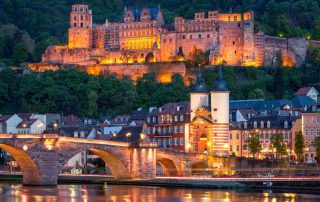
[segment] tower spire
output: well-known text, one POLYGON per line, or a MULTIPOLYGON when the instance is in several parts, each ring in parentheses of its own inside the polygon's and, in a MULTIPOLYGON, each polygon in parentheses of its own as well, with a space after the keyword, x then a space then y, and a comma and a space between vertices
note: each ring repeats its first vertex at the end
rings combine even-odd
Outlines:
POLYGON ((223 80, 223 75, 221 65, 220 66, 219 71, 218 75, 219 73, 219 80, 223 80))

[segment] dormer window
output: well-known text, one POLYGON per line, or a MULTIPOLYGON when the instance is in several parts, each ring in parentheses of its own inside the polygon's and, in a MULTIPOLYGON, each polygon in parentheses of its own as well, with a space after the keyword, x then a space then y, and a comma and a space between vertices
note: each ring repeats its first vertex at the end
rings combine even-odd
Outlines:
POLYGON ((267 121, 267 128, 270 128, 271 126, 271 125, 270 121, 267 121))
POLYGON ((258 122, 254 121, 254 126, 255 130, 257 127, 257 123, 258 122))
POLYGON ((284 124, 284 128, 288 128, 288 121, 285 121, 284 124))
POLYGON ((262 120, 260 124, 262 129, 263 127, 264 129, 264 122, 262 120))
POLYGON ((244 129, 247 129, 247 122, 244 122, 244 129))

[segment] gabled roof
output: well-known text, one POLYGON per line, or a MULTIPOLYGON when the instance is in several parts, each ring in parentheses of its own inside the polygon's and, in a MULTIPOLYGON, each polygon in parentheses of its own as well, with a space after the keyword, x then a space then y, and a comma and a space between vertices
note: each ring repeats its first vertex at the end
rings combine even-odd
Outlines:
POLYGON ((316 102, 311 98, 307 96, 295 96, 292 100, 293 106, 296 108, 304 108, 306 106, 310 106, 316 104, 316 102))
MULTIPOLYGON (((315 88, 312 87, 305 87, 298 89, 298 90, 295 94, 295 95, 300 96, 306 95, 313 89, 315 88)), ((320 94, 317 92, 316 90, 317 94, 320 94)))
POLYGON ((267 122, 270 121, 270 129, 284 129, 284 124, 286 120, 288 123, 288 128, 286 129, 290 129, 291 128, 298 117, 299 116, 286 116, 272 115, 270 116, 255 116, 249 119, 247 123, 247 129, 255 129, 254 127, 254 122, 258 123, 257 124, 257 128, 256 129, 261 129, 261 124, 262 120, 264 122, 264 126, 263 129, 267 129, 267 122))
POLYGON ((186 114, 190 113, 190 102, 178 102, 176 103, 168 103, 159 108, 152 110, 148 115, 155 116, 163 114, 174 114, 172 115, 179 114, 186 114), (179 107, 179 112, 178 109, 178 105, 179 107), (160 109, 161 107, 161 111, 160 109))
POLYGON ((65 126, 76 126, 81 125, 84 123, 81 120, 81 119, 74 115, 69 115, 67 116, 61 116, 60 119, 62 125, 65 126))
POLYGON ((22 122, 15 128, 30 128, 32 124, 36 122, 36 121, 40 119, 33 119, 25 118, 27 119, 23 119, 22 122))

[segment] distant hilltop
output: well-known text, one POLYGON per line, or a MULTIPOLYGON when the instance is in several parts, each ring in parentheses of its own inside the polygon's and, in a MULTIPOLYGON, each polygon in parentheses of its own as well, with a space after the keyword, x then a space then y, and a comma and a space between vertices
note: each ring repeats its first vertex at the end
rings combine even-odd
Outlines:
MULTIPOLYGON (((103 72, 110 72, 118 74, 129 71, 129 76, 135 77, 140 76, 138 66, 146 66, 150 63, 160 62, 166 63, 190 60, 195 54, 202 53, 208 57, 208 64, 217 65, 221 64, 233 66, 274 66, 279 65, 291 67, 300 66, 305 62, 308 44, 319 44, 302 38, 287 38, 267 36, 260 32, 254 33, 254 12, 236 13, 220 13, 219 11, 201 12, 195 13, 194 20, 187 20, 181 17, 176 17, 173 24, 165 24, 160 6, 153 8, 143 8, 125 9, 121 22, 110 23, 107 19, 104 24, 100 25, 93 24, 92 10, 90 10, 88 5, 77 4, 72 6, 70 14, 70 27, 68 33, 68 45, 49 46, 42 57, 42 63, 29 65, 35 71, 54 70, 63 66, 74 65, 83 67, 88 73, 99 74, 103 72), (121 72, 110 70, 113 66, 121 67, 121 72), (134 66, 136 71, 130 71, 134 66)), ((184 70, 173 71, 168 73, 179 73, 184 70)))

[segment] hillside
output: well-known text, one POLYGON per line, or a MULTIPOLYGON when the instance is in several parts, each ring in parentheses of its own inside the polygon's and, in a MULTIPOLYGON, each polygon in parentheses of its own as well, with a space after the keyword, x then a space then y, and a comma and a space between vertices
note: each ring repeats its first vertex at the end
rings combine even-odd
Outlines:
POLYGON ((119 21, 122 13, 125 6, 130 7, 135 6, 146 7, 157 6, 160 4, 167 24, 172 22, 175 16, 182 16, 186 18, 193 18, 194 12, 201 11, 215 10, 219 9, 222 12, 232 11, 239 12, 250 10, 255 11, 256 24, 255 29, 270 35, 287 37, 304 37, 312 39, 320 39, 320 3, 316 0, 209 0, 87 0, 83 1, 67 0, 2 0, 0 3, 0 64, 5 65, 18 65, 25 61, 30 62, 39 61, 43 52, 49 44, 66 43, 69 13, 71 5, 75 3, 86 3, 90 5, 93 11, 95 23, 102 23, 107 19, 110 21, 119 21))

